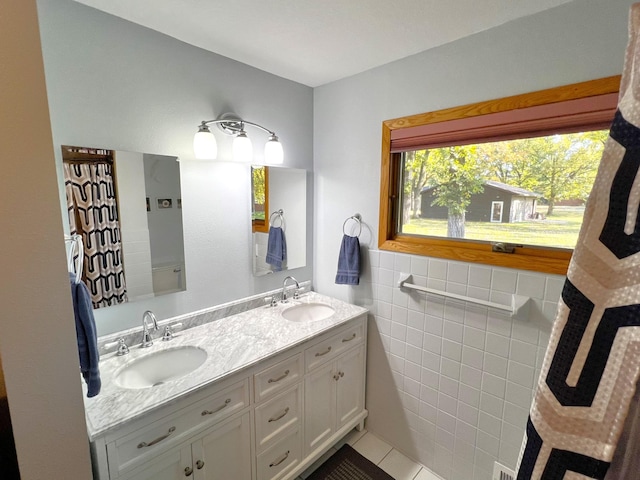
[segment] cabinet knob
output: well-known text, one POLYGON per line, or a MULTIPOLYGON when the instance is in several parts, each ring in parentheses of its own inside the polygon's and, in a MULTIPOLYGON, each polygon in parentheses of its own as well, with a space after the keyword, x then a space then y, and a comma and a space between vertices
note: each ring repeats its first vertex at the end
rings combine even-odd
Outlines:
POLYGON ((192 475, 193 473, 193 469, 191 467, 187 467, 184 469, 185 475, 187 477, 192 475))
POLYGON ((200 460, 197 460, 196 462, 196 466, 198 470, 202 469, 203 468, 205 464, 204 461, 200 460))

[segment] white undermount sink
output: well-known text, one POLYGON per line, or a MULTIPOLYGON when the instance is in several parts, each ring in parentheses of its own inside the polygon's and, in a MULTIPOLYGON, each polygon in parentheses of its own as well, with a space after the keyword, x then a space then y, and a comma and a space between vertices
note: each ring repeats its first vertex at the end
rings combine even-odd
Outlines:
POLYGON ((303 322, 323 320, 332 316, 336 312, 331 306, 321 303, 305 303, 290 307, 282 312, 282 316, 286 319, 293 322, 303 322))
POLYGON ((176 380, 193 371, 203 364, 207 357, 207 353, 203 349, 192 346, 185 346, 160 351, 135 359, 115 374, 115 381, 120 387, 132 389, 139 389, 151 387, 171 381, 176 380))

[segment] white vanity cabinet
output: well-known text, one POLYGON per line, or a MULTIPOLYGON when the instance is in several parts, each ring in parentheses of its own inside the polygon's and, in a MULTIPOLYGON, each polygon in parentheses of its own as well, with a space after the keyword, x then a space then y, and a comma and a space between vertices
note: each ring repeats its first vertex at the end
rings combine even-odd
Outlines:
POLYGON ((191 444, 194 476, 194 480, 221 480, 247 478, 251 478, 252 473, 251 462, 252 464, 250 428, 250 414, 246 413, 238 418, 224 422, 223 424, 205 433, 195 442, 191 444))
POLYGON ((125 480, 175 480, 186 477, 196 480, 219 480, 251 478, 250 419, 250 413, 245 413, 204 432, 191 442, 159 455, 151 461, 139 467, 132 472, 121 477, 125 480))
POLYGON ((364 405, 366 342, 366 314, 362 314, 327 331, 217 381, 137 419, 115 428, 93 440, 94 478, 98 480, 289 480, 295 478, 351 429, 362 424, 367 414, 364 405))
POLYGON ((346 425, 364 409, 364 378, 362 374, 365 366, 365 347, 361 345, 349 350, 332 361, 326 364, 318 365, 308 374, 305 380, 305 452, 310 453, 320 447, 336 432, 346 425))

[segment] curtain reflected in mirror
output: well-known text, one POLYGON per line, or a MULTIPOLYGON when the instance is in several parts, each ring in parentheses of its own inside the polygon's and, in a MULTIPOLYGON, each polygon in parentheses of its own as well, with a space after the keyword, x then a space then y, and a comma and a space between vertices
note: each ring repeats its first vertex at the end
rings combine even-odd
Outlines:
POLYGON ((306 170, 260 166, 251 166, 251 200, 252 210, 251 215, 253 255, 253 272, 255 276, 261 276, 283 270, 289 270, 306 266, 306 170))
POLYGON ((84 267, 82 272, 74 272, 88 287, 94 309, 126 302, 127 296, 122 257, 121 233, 113 172, 114 152, 110 150, 67 148, 63 154, 66 198, 69 217, 70 234, 81 236, 84 246, 84 267))
POLYGON ((83 247, 83 262, 71 262, 70 265, 82 264, 82 272, 75 272, 89 288, 94 309, 185 290, 184 257, 179 164, 174 157, 93 148, 62 146, 65 192, 70 234, 81 236, 83 247))

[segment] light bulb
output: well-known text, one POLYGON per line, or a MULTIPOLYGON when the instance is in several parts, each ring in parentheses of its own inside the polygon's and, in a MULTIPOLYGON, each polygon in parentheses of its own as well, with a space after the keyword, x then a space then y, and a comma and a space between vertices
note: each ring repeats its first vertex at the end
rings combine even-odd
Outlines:
POLYGON ((264 154, 265 164, 269 164, 274 165, 283 163, 283 148, 276 135, 272 134, 269 138, 265 146, 264 154))
POLYGON ((242 131, 238 133, 233 142, 233 159, 238 162, 247 163, 251 162, 253 157, 253 153, 252 146, 250 139, 247 137, 246 132, 242 131))
POLYGON ((217 157, 217 145, 215 137, 209 130, 208 126, 201 124, 198 131, 195 135, 193 145, 195 156, 197 159, 208 160, 215 160, 217 157))

